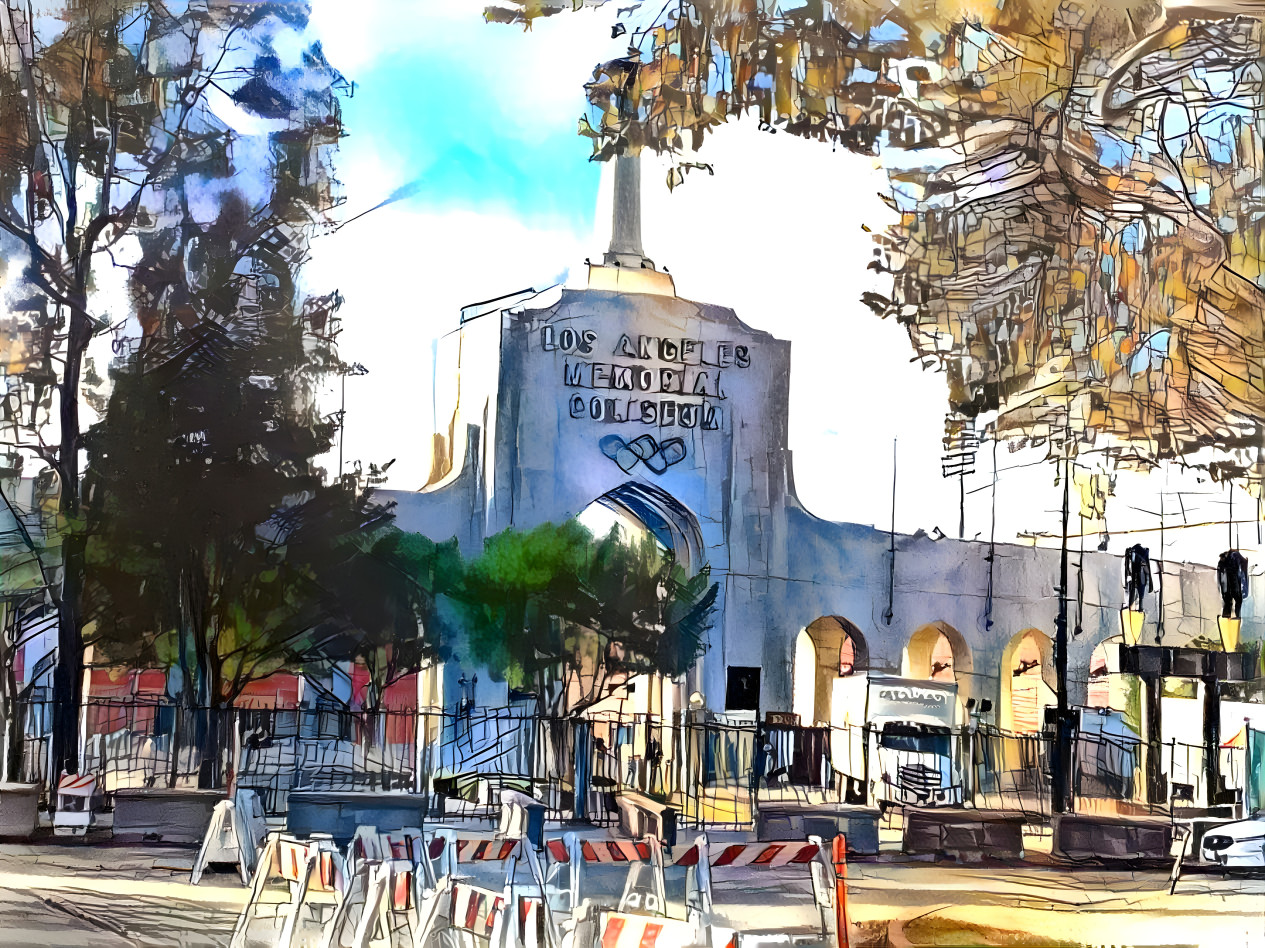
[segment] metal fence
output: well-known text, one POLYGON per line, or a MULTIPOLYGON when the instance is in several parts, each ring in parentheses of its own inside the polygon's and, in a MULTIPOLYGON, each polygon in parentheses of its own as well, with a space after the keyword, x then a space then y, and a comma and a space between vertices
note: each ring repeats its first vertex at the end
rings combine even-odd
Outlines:
MULTIPOLYGON (((436 815, 494 815, 502 789, 529 791, 545 803, 552 817, 615 823, 619 797, 632 792, 676 809, 681 824, 750 826, 762 804, 968 806, 1050 815, 1052 740, 1050 733, 1012 734, 989 728, 940 729, 929 736, 860 728, 768 726, 680 714, 669 720, 639 714, 554 719, 536 714, 534 703, 507 708, 466 708, 455 711, 354 711, 339 707, 199 710, 178 707, 164 701, 94 700, 86 706, 83 771, 93 773, 105 794, 129 787, 193 787, 206 780, 202 735, 214 716, 215 741, 207 753, 223 775, 260 793, 269 814, 282 814, 295 790, 416 790, 429 794, 436 815)), ((1125 736, 1086 732, 1074 734, 1069 782, 1075 808, 1126 813, 1208 798, 1206 751, 1201 745, 1151 745, 1125 736), (1161 774, 1165 798, 1155 801, 1151 774, 1161 774)), ((49 705, 30 701, 21 707, 25 741, 24 780, 48 782, 49 705)), ((1220 749, 1220 791, 1242 786, 1247 778, 1243 750, 1220 749)))

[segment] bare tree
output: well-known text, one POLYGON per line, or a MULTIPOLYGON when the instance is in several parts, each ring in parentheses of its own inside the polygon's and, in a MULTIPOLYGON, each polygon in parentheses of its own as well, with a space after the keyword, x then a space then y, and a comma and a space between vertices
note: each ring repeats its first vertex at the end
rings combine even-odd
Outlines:
POLYGON ((77 770, 77 729, 84 647, 82 606, 86 537, 83 532, 80 476, 85 388, 101 382, 86 357, 94 337, 110 328, 105 314, 125 310, 142 345, 171 335, 172 328, 214 315, 216 295, 232 274, 212 274, 211 284, 192 294, 183 274, 197 248, 198 215, 229 182, 267 207, 284 188, 308 228, 333 201, 317 149, 338 139, 337 107, 315 107, 306 76, 327 70, 317 48, 306 51, 303 61, 284 69, 272 43, 280 32, 302 29, 307 11, 303 3, 133 0, 5 0, 0 15, 0 246, 15 273, 5 293, 8 318, 28 346, 23 365, 8 377, 7 413, 21 433, 10 446, 33 454, 57 474, 62 528, 60 582, 54 586, 59 618, 58 657, 53 676, 53 759, 54 767, 77 770), (233 129, 233 115, 244 108, 268 127, 260 152, 233 129))

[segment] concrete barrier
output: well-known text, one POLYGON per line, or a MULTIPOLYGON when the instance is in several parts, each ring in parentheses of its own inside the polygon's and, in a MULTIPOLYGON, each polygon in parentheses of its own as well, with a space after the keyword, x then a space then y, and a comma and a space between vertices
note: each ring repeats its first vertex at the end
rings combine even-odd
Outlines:
POLYGON ((41 788, 40 784, 0 783, 0 837, 29 839, 34 833, 39 824, 39 816, 38 807, 41 788))
POLYGON ((287 832, 299 837, 307 837, 314 833, 328 833, 341 846, 345 846, 353 837, 359 826, 371 826, 383 833, 424 824, 426 798, 420 794, 358 791, 291 791, 288 802, 287 832))
POLYGON ((227 798, 224 791, 208 790, 141 788, 128 788, 115 791, 113 795, 114 810, 112 836, 117 839, 183 845, 200 845, 206 835, 216 804, 227 798))
POLYGON ((876 855, 879 850, 878 828, 880 815, 878 810, 863 807, 791 804, 761 804, 758 810, 756 822, 757 839, 763 841, 804 838, 814 835, 828 841, 840 835, 846 836, 848 852, 860 855, 876 855))
POLYGON ((1170 851, 1173 841, 1173 826, 1168 820, 1151 818, 1137 819, 1123 819, 1065 814, 1054 819, 1054 853, 1075 860, 1092 860, 1105 862, 1166 861, 1170 859, 1170 851))
POLYGON ((618 826, 620 834, 635 839, 640 839, 645 836, 652 836, 662 841, 669 847, 676 845, 677 829, 677 810, 671 806, 639 793, 624 791, 615 798, 618 814, 618 826))
POLYGON ((986 856, 1005 859, 1023 859, 1022 831, 1027 819, 1023 815, 1000 811, 954 809, 917 809, 905 811, 903 849, 909 855, 944 855, 966 862, 978 861, 986 856))

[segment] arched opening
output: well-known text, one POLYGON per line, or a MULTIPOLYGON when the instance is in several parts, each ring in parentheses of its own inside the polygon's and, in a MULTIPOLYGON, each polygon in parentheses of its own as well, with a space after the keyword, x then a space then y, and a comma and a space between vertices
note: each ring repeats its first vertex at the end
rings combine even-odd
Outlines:
POLYGON ((1088 671, 1087 694, 1086 705, 1091 708, 1106 709, 1112 707, 1112 689, 1106 647, 1106 643, 1099 643, 1092 652, 1088 671))
POLYGON ((855 625, 840 616, 826 616, 811 622, 796 639, 793 675, 793 707, 804 725, 830 722, 834 680, 866 669, 868 665, 868 651, 863 637, 855 625))
POLYGON ((692 512, 667 492, 653 485, 628 482, 599 497, 580 517, 583 521, 596 504, 638 524, 643 529, 651 533, 664 548, 672 551, 677 561, 692 575, 705 565, 707 558, 698 522, 692 512))
MULTIPOLYGON (((690 705, 690 697, 698 688, 698 666, 676 678, 657 672, 612 674, 602 664, 602 653, 596 639, 582 629, 569 629, 575 642, 576 666, 565 682, 569 690, 588 688, 590 680, 599 681, 607 695, 584 707, 584 720, 573 747, 560 741, 550 763, 564 782, 573 778, 576 795, 583 796, 586 788, 602 790, 623 785, 649 794, 669 791, 678 768, 678 749, 665 722, 690 705)), ((668 494, 653 486, 627 483, 594 500, 574 518, 598 538, 617 531, 625 543, 637 546, 649 540, 657 569, 670 554, 687 573, 695 573, 707 563, 700 529, 691 512, 668 494)), ((587 808, 591 802, 586 797, 582 805, 587 808)))
POLYGON ((1028 629, 1017 634, 1010 640, 1003 653, 1000 671, 1000 724, 1003 729, 1019 735, 1042 731, 1045 708, 1057 704, 1053 664, 1053 644, 1049 637, 1038 629, 1028 629))
POLYGON ((912 635, 904 651, 902 665, 902 674, 907 677, 965 685, 972 670, 972 662, 970 650, 960 633, 947 623, 936 621, 923 626, 912 635))
POLYGON ((958 720, 963 719, 966 700, 970 698, 972 661, 969 647, 959 632, 947 623, 936 621, 920 627, 911 637, 902 655, 902 676, 909 678, 923 679, 957 686, 958 720))

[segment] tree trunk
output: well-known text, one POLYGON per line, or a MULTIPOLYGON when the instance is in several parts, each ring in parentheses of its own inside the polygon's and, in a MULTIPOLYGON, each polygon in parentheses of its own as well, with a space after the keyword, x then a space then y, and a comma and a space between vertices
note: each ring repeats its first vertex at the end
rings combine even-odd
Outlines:
POLYGON ((220 737, 221 711, 218 707, 199 708, 199 717, 203 720, 199 767, 198 784, 199 789, 217 789, 221 786, 223 769, 221 759, 220 737))
POLYGON ((0 640, 3 674, 0 683, 3 692, 0 698, 0 712, 4 717, 4 745, 3 778, 5 782, 21 781, 24 745, 24 716, 17 701, 18 691, 13 665, 13 650, 9 644, 15 640, 18 622, 18 610, 12 602, 0 601, 0 640))
POLYGON ((84 644, 82 634, 82 596, 84 584, 86 539, 78 523, 80 512, 79 458, 80 440, 79 416, 80 378, 83 358, 92 334, 92 324, 86 312, 86 295, 81 289, 72 300, 64 372, 59 388, 60 441, 56 468, 60 481, 60 511, 71 527, 62 540, 62 581, 57 601, 59 627, 57 661, 53 671, 53 715, 51 757, 55 772, 77 773, 79 768, 79 720, 81 703, 84 644))
POLYGON ((204 677, 207 683, 207 699, 198 710, 199 718, 203 723, 200 729, 201 734, 198 785, 200 789, 218 789, 223 786, 224 768, 221 739, 226 711, 223 699, 223 683, 217 666, 211 661, 204 677))

